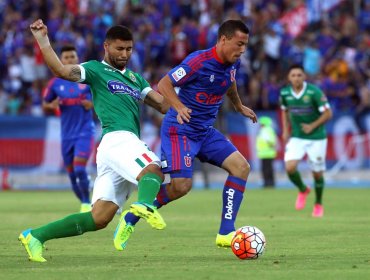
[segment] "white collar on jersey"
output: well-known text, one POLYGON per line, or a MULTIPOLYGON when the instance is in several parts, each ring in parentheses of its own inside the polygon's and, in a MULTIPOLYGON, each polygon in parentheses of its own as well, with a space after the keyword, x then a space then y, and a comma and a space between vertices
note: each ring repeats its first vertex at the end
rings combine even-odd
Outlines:
POLYGON ((306 90, 307 84, 306 82, 303 82, 303 87, 301 91, 297 93, 295 92, 294 91, 292 86, 291 88, 291 92, 294 98, 295 97, 297 99, 298 99, 303 95, 305 90, 306 90))
POLYGON ((116 70, 117 71, 119 71, 122 75, 126 72, 126 68, 122 70, 122 71, 112 66, 103 60, 101 62, 106 65, 107 65, 112 68, 116 70))

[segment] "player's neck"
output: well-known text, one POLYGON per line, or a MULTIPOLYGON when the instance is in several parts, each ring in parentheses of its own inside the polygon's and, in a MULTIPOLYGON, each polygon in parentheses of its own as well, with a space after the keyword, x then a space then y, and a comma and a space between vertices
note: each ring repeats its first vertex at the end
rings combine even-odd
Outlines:
POLYGON ((302 90, 304 88, 304 84, 302 84, 298 86, 292 86, 293 91, 295 94, 299 94, 302 90))
POLYGON ((226 61, 226 59, 224 58, 219 46, 216 43, 216 46, 214 48, 213 54, 215 58, 219 63, 223 64, 227 64, 226 61))

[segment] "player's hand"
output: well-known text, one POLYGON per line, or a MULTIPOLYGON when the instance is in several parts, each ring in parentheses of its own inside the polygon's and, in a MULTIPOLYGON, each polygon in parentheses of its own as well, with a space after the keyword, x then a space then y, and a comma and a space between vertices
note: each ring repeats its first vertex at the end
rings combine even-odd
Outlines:
POLYGON ((250 118, 253 122, 254 123, 258 122, 257 121, 257 116, 253 110, 243 105, 242 105, 241 109, 238 111, 244 116, 250 118))
POLYGON ((37 40, 42 39, 47 35, 47 27, 40 18, 30 25, 30 28, 33 35, 37 40))
POLYGON ((302 131, 306 134, 309 134, 315 129, 313 125, 312 124, 308 124, 302 123, 304 124, 301 124, 302 131))
POLYGON ((192 110, 186 107, 183 107, 176 112, 178 112, 177 119, 177 120, 179 124, 184 124, 184 121, 188 123, 189 122, 191 117, 190 115, 192 112, 192 110))
POLYGON ((91 101, 86 99, 82 99, 81 101, 81 105, 83 106, 85 110, 89 110, 93 107, 93 103, 91 101))

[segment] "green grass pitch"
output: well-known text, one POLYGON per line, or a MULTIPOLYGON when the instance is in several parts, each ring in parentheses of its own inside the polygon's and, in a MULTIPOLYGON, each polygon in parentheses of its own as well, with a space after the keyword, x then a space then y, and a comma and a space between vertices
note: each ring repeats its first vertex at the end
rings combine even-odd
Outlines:
MULTIPOLYGON (((167 228, 162 231, 153 230, 143 221, 139 223, 125 251, 119 252, 114 250, 112 238, 118 217, 104 230, 75 237, 48 241, 44 257, 48 260, 47 264, 29 262, 24 249, 17 239, 20 231, 30 227, 35 227, 64 216, 80 208, 72 192, 0 192, 0 279, 66 279, 70 280, 87 279, 189 279, 193 280, 202 279, 326 279, 370 279, 370 189, 340 189, 330 188, 325 191, 325 216, 321 219, 312 219, 311 214, 314 195, 310 195, 306 209, 300 212, 293 210, 297 190, 289 189, 267 190, 247 190, 237 221, 237 226, 252 225, 259 227, 265 234, 267 241, 266 253, 259 259, 250 261, 240 260, 235 257, 230 249, 218 249, 214 243, 220 220, 221 190, 212 190, 208 191, 194 190, 183 198, 160 210, 167 223, 167 228)), ((136 194, 129 201, 133 201, 136 194)))

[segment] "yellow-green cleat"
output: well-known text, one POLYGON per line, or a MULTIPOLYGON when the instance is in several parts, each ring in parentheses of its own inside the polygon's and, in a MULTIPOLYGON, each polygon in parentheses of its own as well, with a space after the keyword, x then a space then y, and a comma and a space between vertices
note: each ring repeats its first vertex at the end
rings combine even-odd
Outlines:
POLYGON ((231 242, 235 234, 235 231, 233 231, 228 234, 225 235, 217 234, 216 239, 216 244, 219 248, 220 247, 226 248, 231 247, 231 242))
POLYGON ((92 207, 91 209, 91 204, 89 203, 82 203, 80 209, 80 213, 83 213, 91 211, 92 207))
POLYGON ((135 202, 137 203, 133 203, 130 207, 130 212, 139 217, 144 219, 154 228, 160 230, 165 228, 166 224, 162 217, 158 211, 154 206, 151 206, 143 203, 135 202))
POLYGON ((39 240, 32 236, 31 231, 31 229, 28 229, 24 231, 19 235, 19 240, 25 248, 28 255, 30 261, 39 262, 46 262, 46 259, 43 258, 42 255, 43 246, 39 240))
POLYGON ((126 223, 125 218, 126 214, 130 211, 126 210, 121 215, 120 220, 118 224, 114 233, 114 246, 118 251, 122 251, 127 245, 128 240, 131 235, 134 231, 134 226, 129 223, 126 223))

